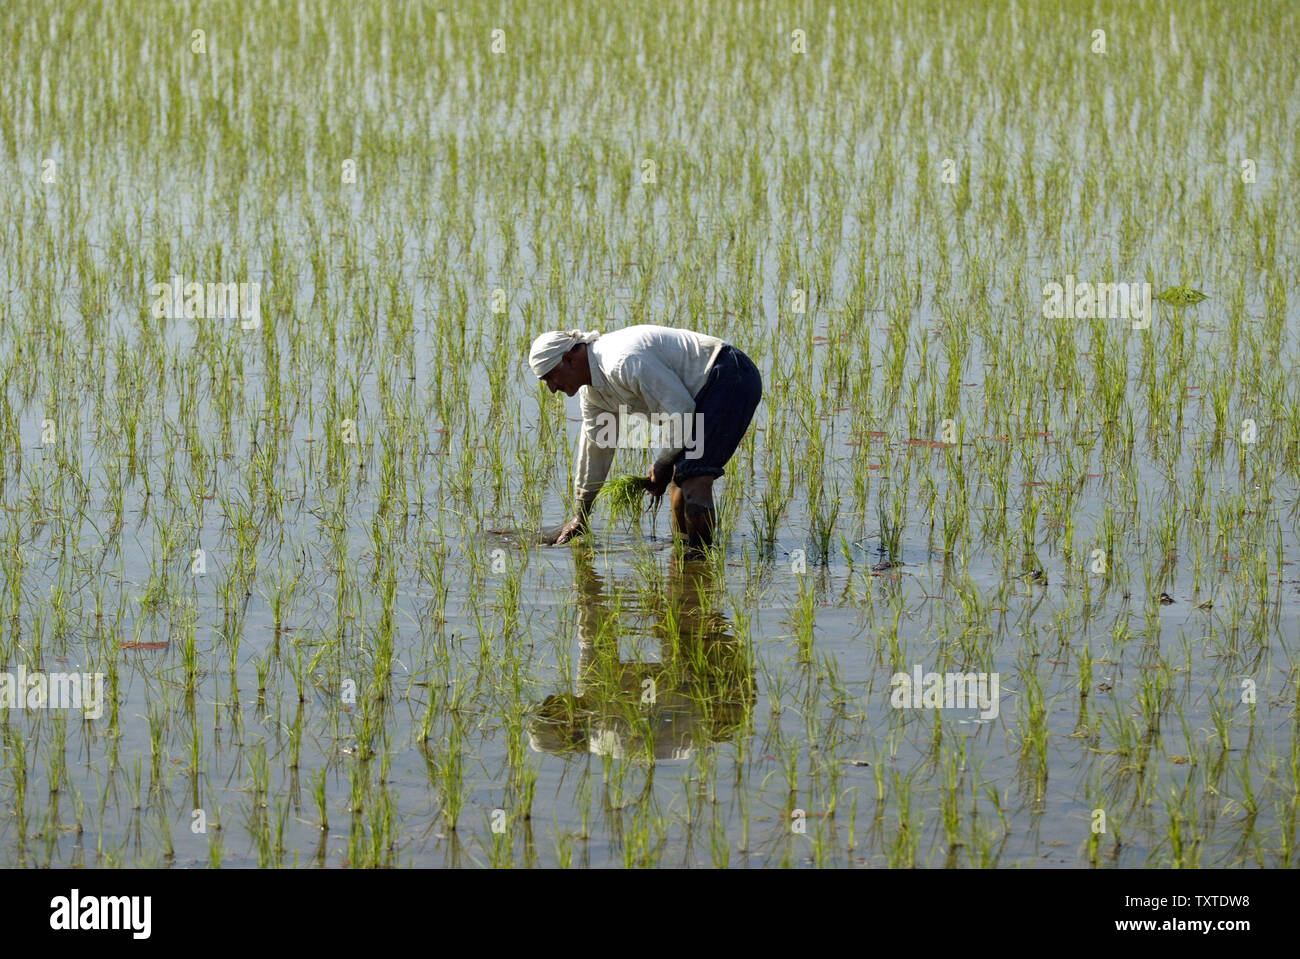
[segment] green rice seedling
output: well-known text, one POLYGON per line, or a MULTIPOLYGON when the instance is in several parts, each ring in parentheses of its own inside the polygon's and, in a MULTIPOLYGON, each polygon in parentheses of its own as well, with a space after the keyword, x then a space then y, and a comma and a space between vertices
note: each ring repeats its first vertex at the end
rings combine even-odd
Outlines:
POLYGON ((199 674, 198 658, 194 626, 192 620, 187 623, 181 645, 182 658, 185 676, 185 689, 187 693, 192 694, 196 691, 199 674))
POLYGON ((143 762, 137 758, 133 766, 133 774, 128 784, 130 793, 132 811, 137 812, 143 808, 141 797, 143 793, 143 762))
POLYGON ((306 695, 309 679, 309 674, 304 663, 302 649, 295 645, 291 656, 287 657, 284 661, 289 673, 293 677, 298 701, 301 704, 306 702, 306 695))
POLYGON ((923 830, 922 818, 913 814, 913 790, 912 775, 910 771, 906 776, 894 771, 894 794, 897 805, 897 825, 889 851, 889 864, 891 868, 914 866, 920 838, 919 833, 923 830))
POLYGON ((251 790, 253 807, 255 815, 260 815, 260 810, 265 809, 268 803, 270 780, 270 764, 264 742, 259 741, 254 746, 249 755, 249 768, 252 779, 251 790))
POLYGON ((218 828, 214 828, 210 831, 209 844, 209 867, 213 869, 220 869, 223 863, 224 853, 224 837, 222 831, 218 828))
POLYGON ((901 549, 903 526, 896 508, 893 514, 887 513, 882 503, 878 510, 878 519, 880 526, 880 552, 883 558, 879 565, 883 568, 891 568, 901 563, 901 549))
POLYGON ((51 739, 47 755, 47 787, 50 795, 54 796, 58 794, 66 775, 66 718, 62 716, 58 716, 54 719, 51 739))
POLYGON ((961 839, 961 811, 959 803, 959 788, 958 757, 956 752, 950 752, 946 757, 943 764, 943 791, 941 797, 941 815, 949 854, 954 853, 963 843, 961 839))
POLYGON ((1185 797, 1179 795, 1178 790, 1170 789, 1170 798, 1164 803, 1168 820, 1165 837, 1168 843, 1172 868, 1195 868, 1199 862, 1201 840, 1197 835, 1194 820, 1189 818, 1185 808, 1185 797))
POLYGON ((320 768, 312 781, 312 794, 316 804, 320 830, 324 833, 329 832, 327 781, 327 772, 326 768, 320 768))
POLYGON ((649 486, 649 479, 641 476, 623 475, 605 483, 598 495, 608 503, 612 519, 616 521, 633 517, 644 508, 653 511, 658 507, 661 497, 651 496, 648 505, 643 501, 649 486))
POLYGON ((157 810, 157 827, 161 842, 163 858, 170 863, 175 857, 175 853, 172 838, 172 825, 165 806, 160 805, 157 810))
POLYGON ((757 519, 752 519, 756 538, 766 549, 765 555, 770 556, 774 545, 781 518, 789 502, 789 495, 776 486, 769 484, 760 499, 761 522, 757 519))
POLYGON ((1042 686, 1032 666, 1021 671, 1021 699, 1017 711, 1020 725, 1021 751, 1022 758, 1033 757, 1036 791, 1035 801, 1041 800, 1047 777, 1047 745, 1049 734, 1047 723, 1047 709, 1042 690, 1042 686))
POLYGON ((303 706, 300 702, 296 711, 294 721, 286 726, 289 742, 289 769, 296 772, 299 768, 300 752, 303 730, 303 706))
POLYGON ((13 783, 13 792, 14 816, 20 827, 19 836, 20 842, 26 837, 26 818, 25 803, 28 778, 26 744, 17 730, 9 723, 4 727, 6 750, 9 754, 7 763, 13 783))
POLYGON ((840 501, 837 497, 829 506, 818 504, 811 512, 812 532, 812 541, 815 554, 823 565, 827 564, 831 559, 830 545, 834 530, 835 524, 840 512, 840 501))
POLYGON ((147 718, 148 722, 150 745, 151 780, 158 780, 162 756, 162 749, 167 720, 167 715, 165 706, 150 710, 147 718))
POLYGON ((427 691, 428 698, 418 734, 418 742, 423 743, 428 742, 436 715, 436 705, 437 699, 434 687, 429 683, 427 691))
POLYGON ((254 660, 257 679, 257 693, 259 701, 264 700, 268 683, 268 677, 270 673, 272 664, 272 658, 270 653, 254 660))
POLYGON ((811 580, 805 577, 799 580, 799 592, 792 619, 799 652, 799 662, 812 663, 817 605, 815 588, 811 580))

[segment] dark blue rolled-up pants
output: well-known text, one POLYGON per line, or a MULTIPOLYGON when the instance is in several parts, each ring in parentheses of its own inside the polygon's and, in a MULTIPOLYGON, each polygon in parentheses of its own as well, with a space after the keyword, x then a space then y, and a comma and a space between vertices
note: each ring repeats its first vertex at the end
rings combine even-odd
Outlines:
POLYGON ((674 462, 673 481, 679 484, 686 479, 701 476, 721 477, 725 474, 724 465, 734 454, 746 432, 762 395, 762 380, 758 369, 745 353, 729 344, 722 348, 710 369, 704 385, 695 396, 696 405, 692 443, 678 455, 674 462))

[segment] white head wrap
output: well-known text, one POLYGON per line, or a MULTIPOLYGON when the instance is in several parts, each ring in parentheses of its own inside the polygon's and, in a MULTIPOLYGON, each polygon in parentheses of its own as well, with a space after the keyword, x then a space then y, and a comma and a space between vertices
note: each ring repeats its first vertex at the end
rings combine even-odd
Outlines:
POLYGON ((579 343, 589 344, 602 335, 597 331, 589 331, 571 330, 566 332, 560 331, 547 332, 536 338, 532 343, 528 361, 533 372, 540 379, 544 377, 559 364, 563 355, 579 343))

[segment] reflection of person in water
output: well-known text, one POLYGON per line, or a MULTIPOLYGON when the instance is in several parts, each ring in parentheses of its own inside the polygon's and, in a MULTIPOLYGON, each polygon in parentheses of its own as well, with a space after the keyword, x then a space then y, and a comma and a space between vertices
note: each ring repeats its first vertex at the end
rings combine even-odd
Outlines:
POLYGON ((688 758, 696 744, 726 741, 748 723, 756 698, 754 672, 744 645, 728 632, 728 620, 715 612, 717 587, 711 566, 703 562, 675 559, 669 569, 667 596, 657 597, 650 611, 657 621, 654 631, 660 642, 660 662, 622 662, 619 657, 620 621, 592 564, 591 549, 578 544, 573 550, 579 606, 580 650, 576 692, 548 696, 528 724, 532 749, 549 753, 589 753, 660 760, 688 758))

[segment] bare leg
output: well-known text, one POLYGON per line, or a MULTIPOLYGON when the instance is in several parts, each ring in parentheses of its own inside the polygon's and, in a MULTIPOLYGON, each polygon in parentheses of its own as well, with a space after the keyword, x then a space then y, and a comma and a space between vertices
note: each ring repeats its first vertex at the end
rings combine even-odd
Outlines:
POLYGON ((684 480, 681 485, 684 503, 685 521, 689 549, 697 553, 712 545, 716 519, 716 512, 712 492, 714 477, 708 476, 699 476, 684 480))
POLYGON ((670 486, 670 495, 672 522, 674 537, 679 534, 684 537, 688 535, 688 528, 683 489, 674 482, 670 486))

